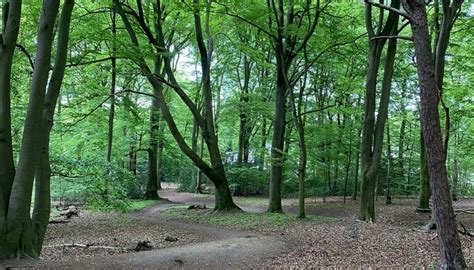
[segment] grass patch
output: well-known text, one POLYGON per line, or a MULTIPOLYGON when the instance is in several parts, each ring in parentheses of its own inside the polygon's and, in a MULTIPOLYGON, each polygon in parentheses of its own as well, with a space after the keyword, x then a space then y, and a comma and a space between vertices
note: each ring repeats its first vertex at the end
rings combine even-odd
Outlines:
POLYGON ((309 222, 320 223, 333 222, 337 220, 335 218, 320 216, 309 216, 305 219, 299 219, 294 215, 274 213, 246 213, 242 212, 224 213, 211 212, 206 210, 187 210, 187 206, 178 206, 166 210, 160 213, 160 216, 168 218, 174 218, 191 220, 198 223, 229 227, 241 229, 261 229, 284 228, 294 224, 309 222))
POLYGON ((125 212, 131 212, 140 210, 150 206, 152 206, 157 204, 161 201, 157 200, 130 200, 129 202, 128 200, 127 206, 125 210, 125 212))
POLYGON ((268 198, 249 197, 247 198, 234 198, 235 202, 239 204, 255 206, 266 206, 268 203, 268 198))

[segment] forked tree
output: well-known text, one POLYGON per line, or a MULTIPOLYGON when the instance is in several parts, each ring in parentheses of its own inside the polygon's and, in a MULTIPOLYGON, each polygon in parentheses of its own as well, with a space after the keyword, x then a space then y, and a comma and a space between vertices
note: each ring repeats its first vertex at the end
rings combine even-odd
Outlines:
POLYGON ((5 127, 1 132, 3 137, 0 143, 0 155, 3 160, 10 161, 1 165, 0 206, 0 258, 25 257, 39 257, 50 214, 50 178, 51 172, 49 162, 49 137, 53 122, 53 116, 63 78, 67 55, 67 47, 69 35, 69 28, 74 1, 66 0, 63 5, 58 32, 56 56, 52 73, 49 80, 52 48, 54 37, 55 24, 60 4, 60 0, 44 0, 42 7, 37 36, 37 47, 33 73, 31 82, 29 100, 24 125, 23 135, 20 148, 18 164, 15 169, 13 162, 13 151, 11 151, 11 140, 10 101, 11 60, 20 24, 21 1, 8 1, 4 10, 5 25, 1 59, 6 59, 1 66, 0 75, 6 88, 1 88, 2 98, 2 117, 0 121, 0 126, 5 127), (35 183, 35 197, 33 213, 30 214, 33 185, 35 183))

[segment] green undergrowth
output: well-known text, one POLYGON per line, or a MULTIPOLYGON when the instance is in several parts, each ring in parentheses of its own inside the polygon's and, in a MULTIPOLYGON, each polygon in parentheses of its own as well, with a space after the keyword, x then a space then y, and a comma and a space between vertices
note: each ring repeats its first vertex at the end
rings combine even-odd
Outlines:
POLYGON ((294 224, 311 222, 309 223, 326 223, 336 221, 336 218, 321 216, 313 216, 311 215, 304 219, 300 219, 292 214, 270 213, 253 213, 237 212, 227 213, 213 212, 209 210, 188 210, 186 206, 178 206, 160 212, 160 217, 167 218, 174 218, 188 220, 203 224, 207 224, 242 229, 258 229, 263 230, 283 228, 288 227, 294 224))
POLYGON ((268 204, 268 198, 250 197, 245 197, 241 198, 234 198, 235 202, 239 204, 245 205, 258 206, 267 206, 268 204))
POLYGON ((125 212, 131 212, 141 210, 147 207, 155 205, 159 203, 161 201, 159 200, 130 200, 126 209, 125 212))
POLYGON ((119 212, 126 213, 140 210, 150 206, 152 206, 157 204, 161 201, 157 200, 123 200, 120 205, 102 204, 86 204, 86 208, 91 211, 106 212, 119 212))

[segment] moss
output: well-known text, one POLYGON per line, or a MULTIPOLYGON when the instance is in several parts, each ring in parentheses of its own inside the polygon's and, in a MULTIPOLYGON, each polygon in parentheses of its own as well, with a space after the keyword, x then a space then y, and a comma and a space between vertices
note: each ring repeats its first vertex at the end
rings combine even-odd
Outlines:
POLYGON ((335 218, 320 216, 309 216, 305 219, 299 219, 294 215, 275 213, 246 213, 242 212, 224 213, 218 213, 205 210, 187 210, 185 205, 165 210, 158 215, 168 218, 174 218, 191 220, 199 223, 243 229, 254 229, 261 228, 265 229, 270 228, 283 228, 295 224, 309 222, 319 223, 332 222, 336 220, 335 218))

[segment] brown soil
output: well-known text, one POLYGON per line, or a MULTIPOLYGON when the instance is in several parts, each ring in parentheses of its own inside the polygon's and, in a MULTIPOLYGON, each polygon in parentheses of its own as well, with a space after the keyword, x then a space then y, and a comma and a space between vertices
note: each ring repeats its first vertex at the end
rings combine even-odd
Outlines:
MULTIPOLYGON (((429 220, 430 213, 419 213, 415 211, 416 203, 415 199, 395 198, 392 205, 385 205, 381 198, 377 203, 377 222, 372 224, 356 221, 358 202, 348 200, 345 204, 340 197, 327 198, 324 204, 320 198, 307 200, 307 214, 334 217, 337 221, 329 223, 304 222, 270 230, 266 228, 256 228, 251 231, 192 223, 188 220, 166 219, 160 218, 159 212, 180 203, 189 204, 205 204, 209 207, 213 206, 213 196, 184 193, 177 193, 171 190, 163 190, 159 195, 173 202, 167 202, 127 215, 82 212, 68 224, 56 224, 49 226, 41 262, 23 263, 24 266, 33 266, 37 268, 75 269, 92 268, 108 269, 125 268, 185 268, 192 269, 201 268, 212 269, 245 268, 361 268, 377 267, 386 268, 434 268, 438 259, 438 239, 435 232, 427 233, 418 228, 429 220), (136 242, 149 240, 155 249, 150 251, 138 252, 92 248, 54 247, 58 245, 74 243, 133 248, 136 242), (166 236, 177 238, 175 242, 165 241, 166 236)), ((469 265, 474 264, 474 248, 471 237, 461 235, 464 253, 469 265)), ((474 232, 474 215, 458 212, 457 217, 469 231, 474 232)), ((291 215, 297 212, 297 203, 296 199, 285 199, 283 203, 285 212, 291 215)), ((265 212, 266 206, 258 203, 251 203, 252 205, 239 204, 246 212, 265 212)), ((474 199, 463 199, 455 203, 456 209, 474 209, 474 199)), ((236 197, 236 201, 245 202, 245 198, 236 197)))

